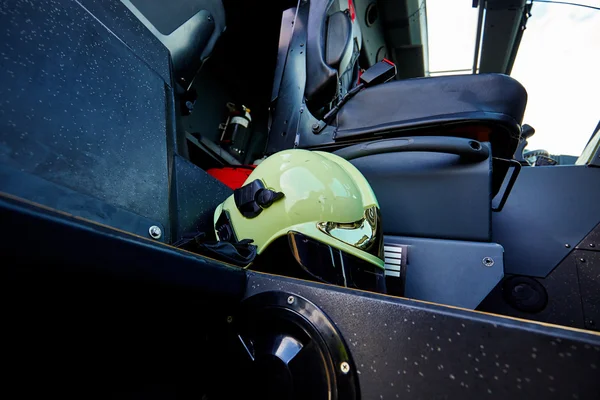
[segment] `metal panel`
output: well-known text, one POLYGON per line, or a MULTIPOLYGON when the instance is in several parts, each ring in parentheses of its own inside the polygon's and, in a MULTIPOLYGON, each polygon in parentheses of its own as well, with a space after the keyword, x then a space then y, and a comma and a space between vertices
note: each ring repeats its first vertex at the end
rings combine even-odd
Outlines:
MULTIPOLYGON (((577 268, 575 259, 569 255, 559 265, 550 275, 543 279, 535 279, 545 288, 548 298, 548 303, 544 309, 536 313, 523 312, 514 308, 504 299, 502 282, 497 286, 481 304, 477 309, 483 311, 503 315, 578 328, 585 328, 577 268)), ((508 275, 505 279, 509 279, 512 275, 508 275)))
POLYGON ((277 100, 273 105, 271 113, 273 120, 270 127, 266 153, 272 153, 294 147, 299 140, 298 132, 310 131, 302 121, 302 114, 304 110, 303 99, 306 82, 306 48, 308 16, 309 7, 308 3, 302 3, 297 9, 292 36, 290 41, 277 100))
MULTIPOLYGON (((18 261, 20 268, 6 268, 9 279, 17 272, 36 278, 34 266, 48 276, 61 272, 75 284, 48 287, 48 282, 35 281, 34 290, 23 281, 12 299, 9 327, 23 352, 10 351, 11 361, 30 360, 32 346, 45 354, 38 364, 17 365, 28 373, 16 375, 46 379, 60 375, 71 377, 83 370, 84 388, 95 387, 124 394, 140 388, 153 394, 202 380, 202 374, 175 374, 176 379, 154 372, 155 382, 135 368, 141 359, 156 366, 156 355, 196 353, 206 327, 211 325, 206 315, 240 299, 246 287, 246 297, 265 291, 280 290, 303 296, 319 307, 332 319, 351 350, 364 399, 399 398, 404 395, 425 398, 518 398, 547 397, 584 399, 597 397, 600 386, 597 376, 600 357, 600 336, 578 331, 570 330, 336 287, 255 273, 248 273, 147 240, 8 201, 0 201, 0 218, 5 224, 0 240, 5 260, 18 261), (96 285, 93 295, 87 294, 85 308, 78 302, 100 274, 103 283, 113 281, 111 286, 96 285), (154 323, 142 325, 149 329, 132 331, 141 313, 154 323), (36 241, 37 252, 30 251, 31 241, 21 240, 33 231, 43 240, 36 241), (67 358, 66 371, 49 367, 57 357, 67 358), (156 331, 166 333, 177 326, 178 337, 156 335, 156 331), (119 353, 106 344, 107 339, 125 350, 119 353), (153 300, 151 309, 145 301, 155 299, 158 292, 167 303, 153 300), (197 303, 199 296, 210 300, 211 308, 197 303), (130 291, 146 283, 142 298, 139 291, 130 291), (159 385, 173 379, 176 387, 159 385), (161 290, 166 287, 179 289, 170 293, 161 290), (50 296, 41 298, 37 289, 50 296), (116 364, 105 369, 107 360, 116 364), (15 330, 28 336, 14 335, 15 330), (99 348, 113 356, 108 358, 99 348), (122 289, 115 294, 115 285, 122 289), (46 307, 51 299, 53 308, 46 307)), ((73 392, 80 379, 49 379, 52 391, 73 392)), ((164 358, 177 366, 173 356, 164 358)), ((35 390, 26 384, 19 390, 35 390)))
POLYGON ((516 52, 515 45, 518 49, 521 35, 527 20, 525 9, 526 0, 498 0, 492 1, 488 0, 486 7, 486 11, 484 23, 483 39, 481 45, 481 57, 479 69, 479 73, 510 73, 516 52))
MULTIPOLYGON (((43 179, 37 176, 0 164, 0 182, 1 192, 14 196, 67 213, 74 216, 96 222, 144 237, 149 237, 149 227, 158 226, 162 232, 166 232, 164 226, 156 220, 152 220, 104 202, 97 199, 43 179)), ((164 233, 159 241, 165 241, 164 233)))
POLYGON ((122 2, 170 52, 173 67, 177 81, 184 89, 188 89, 195 75, 201 67, 204 53, 209 46, 209 42, 219 36, 224 26, 222 5, 218 2, 209 2, 203 5, 183 0, 189 4, 170 4, 168 8, 162 12, 162 25, 150 20, 146 14, 150 14, 152 18, 160 16, 163 3, 146 1, 142 2, 145 14, 128 0, 123 0, 122 2), (197 12, 182 21, 184 22, 171 31, 170 30, 181 16, 194 10, 197 12), (171 9, 178 6, 186 10, 178 12, 171 9), (216 16, 204 7, 211 6, 213 12, 218 13, 216 16), (164 34, 160 30, 161 28, 169 32, 164 34), (148 13, 149 9, 153 9, 154 13, 148 13))
POLYGON ((169 212, 167 157, 167 137, 172 134, 168 114, 172 109, 168 100, 169 88, 162 77, 102 23, 76 2, 36 2, 14 1, 11 8, 4 4, 0 9, 0 52, 3 56, 0 79, 0 163, 33 175, 158 222, 168 230, 169 212))
POLYGON ((294 30, 294 20, 296 16, 296 8, 294 7, 283 11, 282 15, 276 65, 274 75, 274 79, 271 98, 271 102, 275 102, 279 95, 279 91, 283 74, 287 61, 288 50, 294 30))
POLYGON ((546 307, 538 312, 523 312, 512 307, 505 299, 502 284, 498 285, 482 303, 478 308, 483 311, 522 318, 580 328, 585 328, 600 331, 600 317, 599 313, 600 297, 598 297, 600 282, 600 256, 600 224, 576 246, 576 250, 569 253, 547 277, 536 279, 546 290, 548 301, 546 307))
POLYGON ((78 3, 97 19, 143 61, 159 74, 167 84, 171 85, 171 71, 169 51, 155 36, 150 33, 140 20, 133 15, 119 0, 80 0, 71 4, 74 6, 78 3))
POLYGON ((426 6, 426 2, 417 0, 402 0, 400 1, 378 1, 379 13, 384 30, 384 34, 393 60, 399 67, 397 79, 411 78, 417 76, 425 76, 425 72, 429 70, 428 63, 428 52, 426 6))
POLYGON ((465 163, 457 155, 428 152, 416 152, 412 153, 390 153, 373 155, 352 160, 352 164, 358 168, 368 181, 377 197, 381 208, 384 233, 390 235, 475 241, 489 241, 491 236, 491 207, 490 203, 491 167, 490 159, 475 163, 465 163))
POLYGON ((505 272, 511 274, 546 277, 572 249, 578 243, 600 222, 600 169, 586 166, 550 166, 542 167, 523 168, 502 212, 492 214, 492 241, 503 245, 505 252, 505 272))
POLYGON ((398 398, 445 399, 520 399, 543 398, 570 399, 596 399, 600 388, 600 382, 597 378, 600 365, 600 336, 588 333, 439 306, 285 278, 249 273, 247 297, 264 291, 279 290, 303 296, 321 308, 334 322, 350 348, 358 373, 362 399, 394 399, 398 398))
POLYGON ((182 234, 192 232, 212 232, 214 228, 213 214, 217 206, 233 193, 233 191, 198 167, 186 160, 176 155, 174 161, 175 182, 177 205, 177 209, 175 210, 177 217, 177 223, 176 236, 173 241, 180 239, 182 234))
POLYGON ((577 249, 581 250, 596 251, 600 251, 600 222, 591 233, 589 233, 576 247, 577 249))
POLYGON ((373 8, 377 10, 377 1, 373 0, 354 0, 356 12, 356 21, 360 27, 363 40, 363 47, 368 65, 361 65, 362 68, 368 68, 378 61, 377 56, 384 57, 390 57, 385 40, 382 22, 385 5, 377 11, 378 17, 369 27, 366 20, 368 10, 373 8))
POLYGON ((15 200, 0 195, 0 217, 5 227, 0 233, 0 248, 6 266, 15 265, 33 271, 40 268, 45 271, 54 271, 58 274, 71 271, 78 276, 86 274, 100 274, 116 280, 121 279, 155 284, 179 286, 180 290, 190 290, 219 298, 230 296, 241 298, 246 276, 241 268, 234 267, 142 237, 138 237, 87 221, 81 218, 77 219, 15 200))
POLYGON ((587 251, 577 250, 573 252, 577 265, 577 269, 579 276, 579 283, 582 301, 584 318, 586 328, 600 331, 600 252, 594 251, 587 251))
POLYGON ((484 299, 503 277, 503 250, 501 246, 493 243, 484 243, 385 236, 385 246, 396 244, 408 245, 405 291, 405 297, 415 299, 473 309, 484 299))
POLYGON ((11 367, 4 373, 3 389, 7 393, 19 393, 19 397, 36 398, 56 395, 62 398, 94 397, 99 398, 202 398, 202 390, 213 364, 201 362, 206 360, 205 333, 212 328, 215 314, 224 315, 223 309, 238 303, 244 292, 246 280, 243 270, 231 267, 161 244, 100 226, 2 199, 0 203, 2 270, 3 295, 7 301, 3 314, 3 336, 6 343, 2 360, 11 367))
POLYGON ((173 0, 169 3, 169 7, 165 7, 165 3, 160 0, 132 0, 130 1, 136 9, 145 16, 148 20, 161 34, 166 35, 170 34, 189 20, 196 14, 204 8, 205 4, 200 0, 173 0))

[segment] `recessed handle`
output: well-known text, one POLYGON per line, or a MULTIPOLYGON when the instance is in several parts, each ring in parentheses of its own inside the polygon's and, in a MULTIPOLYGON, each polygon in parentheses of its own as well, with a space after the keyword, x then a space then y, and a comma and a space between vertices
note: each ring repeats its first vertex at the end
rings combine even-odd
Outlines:
POLYGON ((469 162, 481 162, 489 157, 489 148, 483 145, 478 141, 470 139, 453 137, 427 136, 415 137, 386 139, 359 144, 340 149, 334 153, 347 160, 378 154, 401 152, 430 152, 454 154, 469 162))

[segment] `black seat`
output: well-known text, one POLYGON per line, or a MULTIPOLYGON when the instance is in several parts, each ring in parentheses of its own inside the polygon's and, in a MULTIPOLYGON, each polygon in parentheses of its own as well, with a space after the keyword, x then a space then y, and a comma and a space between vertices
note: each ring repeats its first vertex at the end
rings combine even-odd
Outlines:
MULTIPOLYGON (((527 99, 526 91, 517 81, 505 75, 495 74, 432 77, 393 81, 364 89, 342 106, 335 119, 315 134, 314 127, 340 95, 354 85, 356 81, 342 82, 342 77, 357 68, 357 60, 349 55, 356 45, 360 49, 360 29, 352 24, 353 33, 349 34, 350 18, 347 13, 335 9, 337 3, 330 0, 312 0, 293 13, 298 19, 288 40, 288 55, 280 58, 283 79, 279 75, 274 86, 278 89, 272 109, 277 110, 273 117, 273 129, 279 133, 269 137, 268 151, 273 152, 294 146, 306 148, 341 147, 348 143, 383 136, 388 138, 419 135, 464 137, 491 143, 493 157, 512 158, 520 139, 520 129, 527 99), (305 112, 299 118, 298 111, 303 108, 305 112), (290 126, 295 127, 295 132, 290 132, 290 126)), ((499 167, 495 173, 495 190, 504 177, 499 167)))
POLYGON ((359 93, 342 107, 334 122, 336 141, 343 141, 387 132, 392 136, 403 136, 399 132, 411 131, 410 135, 414 135, 416 130, 424 134, 429 131, 439 136, 441 131, 446 131, 449 136, 470 136, 474 139, 491 142, 496 157, 511 158, 518 144, 521 124, 527 100, 527 93, 521 84, 506 75, 492 74, 423 78, 395 81, 365 89, 359 93))
POLYGON ((383 232, 392 235, 485 242, 491 240, 491 208, 500 209, 517 174, 511 174, 509 182, 503 187, 512 159, 519 142, 522 122, 528 95, 520 83, 506 75, 495 74, 451 76, 397 80, 365 88, 340 107, 338 114, 324 126, 322 118, 336 92, 330 88, 340 89, 340 77, 353 66, 338 67, 327 63, 328 31, 336 23, 341 34, 330 36, 336 38, 335 46, 348 50, 352 41, 348 32, 348 23, 342 16, 333 18, 329 13, 331 0, 312 0, 292 10, 297 19, 292 32, 281 38, 288 38, 286 57, 279 57, 281 75, 276 82, 277 95, 273 96, 272 122, 267 149, 270 153, 293 147, 337 152, 351 161, 369 181, 379 200, 386 222, 383 232), (487 150, 485 158, 470 158, 470 145, 487 150), (458 139, 464 151, 459 154, 449 150, 448 139, 458 139))
POLYGON ((506 198, 501 189, 509 168, 504 159, 512 159, 519 142, 521 124, 527 100, 526 91, 517 81, 505 75, 489 74, 413 79, 386 83, 363 90, 342 107, 331 127, 336 144, 362 142, 338 149, 338 154, 350 160, 367 178, 379 200, 385 221, 384 232, 392 235, 475 241, 491 241, 491 221, 492 197, 506 198), (482 142, 490 143, 489 155, 482 158, 471 158, 471 153, 483 155, 482 151, 472 151, 469 146, 484 149, 482 142))
MULTIPOLYGON (((441 125, 458 124, 479 125, 481 129, 470 128, 476 140, 492 142, 495 157, 511 158, 518 144, 521 124, 527 99, 526 91, 518 82, 508 76, 497 74, 484 74, 412 79, 391 82, 368 88, 360 92, 343 106, 337 116, 333 136, 337 142, 387 132, 394 136, 402 136, 399 131, 419 129, 425 135, 423 128, 435 126, 437 136, 441 125), (482 129, 481 125, 494 125, 482 129)), ((306 78, 304 94, 309 111, 319 117, 322 111, 356 84, 354 72, 358 70, 357 54, 361 47, 361 35, 358 23, 352 20, 349 11, 337 9, 338 4, 332 0, 312 0, 309 7, 306 35, 306 78)))

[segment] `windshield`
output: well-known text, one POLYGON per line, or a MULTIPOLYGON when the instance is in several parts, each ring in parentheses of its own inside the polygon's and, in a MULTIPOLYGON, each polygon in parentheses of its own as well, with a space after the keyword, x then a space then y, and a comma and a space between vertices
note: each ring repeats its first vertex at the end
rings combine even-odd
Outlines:
MULTIPOLYGON (((536 128, 536 134, 528 140, 530 150, 541 149, 547 150, 550 154, 579 156, 590 138, 600 118, 600 73, 600 11, 581 7, 559 4, 534 2, 524 35, 515 62, 511 75, 525 86, 529 96, 524 122, 536 128)), ((579 3, 600 6, 600 0, 579 1, 579 3)))
MULTIPOLYGON (((528 150, 546 149, 550 154, 579 156, 590 138, 600 118, 600 64, 600 11, 593 9, 564 4, 548 3, 534 1, 511 74, 516 79, 525 87, 528 93, 528 102, 523 122, 534 127, 537 133, 529 139, 528 150)), ((471 0, 427 0, 427 16, 429 55, 429 76, 460 74, 467 74, 472 72, 478 13, 471 0)), ((581 4, 600 7, 600 0, 576 0, 581 4)))

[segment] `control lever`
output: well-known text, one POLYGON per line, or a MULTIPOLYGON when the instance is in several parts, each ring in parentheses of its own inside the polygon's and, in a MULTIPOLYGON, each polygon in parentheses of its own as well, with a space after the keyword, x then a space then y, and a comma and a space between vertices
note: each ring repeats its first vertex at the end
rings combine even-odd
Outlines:
POLYGON ((387 82, 394 78, 396 74, 396 67, 394 63, 386 59, 385 59, 375 64, 360 76, 358 85, 346 93, 338 103, 324 116, 322 120, 312 126, 313 133, 319 133, 331 122, 342 106, 364 88, 387 82))
POLYGON ((521 129, 521 134, 517 148, 514 154, 514 158, 523 165, 526 166, 530 165, 528 161, 524 159, 524 154, 525 148, 528 144, 528 139, 534 135, 535 129, 531 126, 527 124, 524 124, 521 129))

